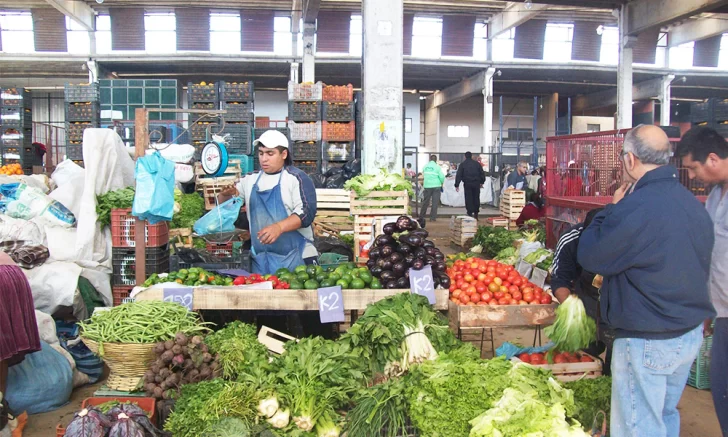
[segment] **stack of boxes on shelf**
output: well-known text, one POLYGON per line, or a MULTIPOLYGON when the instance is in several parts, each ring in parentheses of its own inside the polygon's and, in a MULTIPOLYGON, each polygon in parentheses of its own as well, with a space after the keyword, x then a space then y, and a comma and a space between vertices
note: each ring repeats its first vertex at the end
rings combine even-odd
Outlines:
POLYGON ((728 137, 728 99, 716 98, 711 98, 704 102, 691 103, 691 111, 690 118, 693 126, 707 126, 713 128, 724 137, 728 137))
POLYGON ((355 157, 355 141, 356 134, 355 111, 353 97, 353 88, 351 84, 345 86, 333 86, 327 85, 323 87, 322 94, 323 101, 322 146, 324 165, 324 171, 332 167, 340 167, 347 161, 355 157))
POLYGON ((70 84, 65 84, 65 114, 66 120, 65 124, 66 134, 66 157, 81 165, 83 158, 83 133, 86 128, 100 128, 100 91, 98 82, 90 84, 82 84, 78 85, 70 84))
POLYGON ((225 123, 221 135, 227 137, 227 149, 230 159, 240 160, 242 173, 246 174, 253 171, 252 160, 249 156, 252 152, 253 130, 255 117, 254 112, 254 85, 252 81, 244 82, 230 82, 220 81, 219 86, 221 109, 228 111, 224 116, 225 123))
MULTIPOLYGON (((113 209, 111 216, 112 254, 112 293, 114 306, 120 305, 124 299, 129 297, 130 292, 136 284, 135 267, 137 263, 135 252, 135 218, 131 214, 131 209, 113 209)), ((167 222, 162 222, 154 225, 145 222, 146 251, 146 267, 145 272, 147 277, 155 273, 164 273, 169 271, 169 230, 167 222)))
POLYGON ((2 88, 0 92, 0 164, 4 165, 15 164, 20 164, 25 174, 32 174, 32 166, 37 165, 42 165, 41 159, 32 145, 32 102, 29 91, 19 88, 2 88))
MULTIPOLYGON (((198 84, 189 83, 187 91, 188 107, 190 109, 219 110, 220 105, 218 83, 210 83, 202 82, 198 84)), ((212 134, 217 134, 220 129, 215 118, 203 117, 199 114, 190 114, 188 119, 189 125, 189 132, 191 144, 196 148, 195 159, 199 159, 203 148, 206 143, 212 139, 212 134)))
POLYGON ((322 154, 321 150, 322 128, 322 82, 300 84, 293 82, 288 83, 288 94, 289 116, 288 127, 290 132, 291 148, 294 166, 309 174, 321 172, 321 166, 322 154))

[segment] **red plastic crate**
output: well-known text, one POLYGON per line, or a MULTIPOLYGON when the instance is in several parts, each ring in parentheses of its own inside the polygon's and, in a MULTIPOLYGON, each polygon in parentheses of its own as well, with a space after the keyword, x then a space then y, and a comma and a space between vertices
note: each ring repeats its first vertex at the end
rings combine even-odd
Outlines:
MULTIPOLYGON (((111 216, 112 247, 135 247, 135 217, 131 215, 131 209, 113 209, 111 216)), ((158 247, 163 246, 169 243, 169 228, 167 222, 162 222, 154 225, 145 224, 146 242, 146 247, 158 247)))
POLYGON ((128 286, 124 285, 122 286, 113 286, 112 289, 113 307, 118 306, 122 304, 124 299, 129 298, 132 290, 134 286, 128 286))
POLYGON ((231 241, 227 243, 214 243, 206 242, 206 250, 211 254, 220 257, 233 257, 233 242, 231 241))
POLYGON ((347 85, 338 86, 330 85, 324 85, 322 92, 322 100, 326 102, 339 103, 344 103, 353 101, 353 87, 351 83, 347 85))
MULTIPOLYGON (((134 402, 143 410, 148 413, 152 425, 157 426, 157 416, 156 401, 154 398, 146 397, 93 397, 85 399, 82 403, 81 410, 89 406, 97 406, 110 401, 115 400, 119 401, 121 403, 130 402, 134 402)), ((63 425, 58 424, 56 430, 56 437, 64 437, 66 429, 63 425)))
POLYGON ((353 141, 356 136, 356 126, 355 122, 332 122, 322 121, 322 141, 339 141, 344 142, 353 141))

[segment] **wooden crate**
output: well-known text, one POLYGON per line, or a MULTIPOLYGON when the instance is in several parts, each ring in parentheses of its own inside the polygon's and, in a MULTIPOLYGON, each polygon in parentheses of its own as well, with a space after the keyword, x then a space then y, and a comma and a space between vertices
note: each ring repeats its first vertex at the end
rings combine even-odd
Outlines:
POLYGON ((508 229, 510 220, 508 218, 502 217, 491 217, 493 218, 488 218, 487 220, 492 227, 502 227, 508 229))
POLYGON ((222 191, 224 188, 230 184, 230 182, 223 182, 219 183, 211 183, 202 185, 202 195, 205 201, 205 210, 211 210, 218 206, 217 197, 222 191))
POLYGON ((316 189, 317 203, 317 212, 315 220, 315 224, 319 225, 323 228, 329 228, 336 231, 352 231, 354 228, 354 223, 350 217, 350 195, 349 191, 341 189, 316 189))
POLYGON ((525 191, 517 190, 508 190, 502 194, 500 202, 500 211, 503 216, 511 220, 515 220, 520 216, 522 209, 526 206, 525 191))
POLYGON ((456 334, 460 329, 473 328, 492 328, 512 326, 540 326, 552 324, 555 319, 555 310, 559 305, 555 303, 544 305, 502 305, 494 306, 484 305, 470 306, 460 305, 450 301, 448 314, 450 327, 456 334))
POLYGON ((381 216, 400 215, 407 215, 409 207, 409 197, 407 191, 376 191, 364 196, 358 196, 353 190, 350 194, 350 211, 352 215, 377 215, 381 216))
POLYGON ((461 247, 465 247, 470 244, 471 244, 477 230, 478 226, 477 220, 468 216, 456 216, 451 218, 451 242, 456 245, 461 247))
POLYGON ((365 263, 368 259, 368 257, 361 257, 361 242, 363 241, 367 242, 382 233, 382 229, 385 224, 395 221, 400 216, 396 215, 387 216, 367 215, 354 215, 354 249, 355 261, 358 263, 365 263))
POLYGON ((520 204, 525 205, 526 201, 526 192, 523 190, 506 190, 501 197, 501 202, 505 202, 514 205, 520 204))
MULTIPOLYGON (((589 356, 593 361, 589 362, 567 363, 561 363, 534 365, 534 367, 542 368, 552 371, 556 379, 563 382, 572 381, 583 378, 593 379, 602 376, 602 362, 593 356, 582 351, 576 354, 589 356)), ((511 362, 522 362, 518 357, 512 357, 511 362)))
MULTIPOLYGON (((242 167, 240 159, 232 159, 228 161, 228 166, 223 176, 224 177, 233 177, 240 178, 242 174, 242 167)), ((213 178, 205 173, 200 162, 196 162, 194 167, 195 177, 199 179, 206 179, 213 178)))

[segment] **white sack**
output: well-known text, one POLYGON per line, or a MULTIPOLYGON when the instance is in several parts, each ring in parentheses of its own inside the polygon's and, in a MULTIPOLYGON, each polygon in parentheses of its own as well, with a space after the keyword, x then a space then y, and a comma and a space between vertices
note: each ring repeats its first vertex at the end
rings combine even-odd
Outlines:
POLYGON ((38 224, 37 220, 28 221, 21 219, 16 219, 6 215, 0 215, 0 241, 10 241, 14 240, 23 241, 30 245, 39 245, 44 244, 45 237, 44 230, 44 226, 38 224))
POLYGON ((149 145, 150 148, 146 150, 146 155, 152 155, 157 149, 165 159, 178 163, 189 163, 192 159, 196 150, 192 145, 186 144, 153 143, 149 145))
POLYGON ((35 312, 36 320, 38 328, 40 340, 44 341, 50 345, 59 345, 59 340, 56 333, 56 326, 55 322, 52 317, 48 314, 41 311, 36 310, 35 312))

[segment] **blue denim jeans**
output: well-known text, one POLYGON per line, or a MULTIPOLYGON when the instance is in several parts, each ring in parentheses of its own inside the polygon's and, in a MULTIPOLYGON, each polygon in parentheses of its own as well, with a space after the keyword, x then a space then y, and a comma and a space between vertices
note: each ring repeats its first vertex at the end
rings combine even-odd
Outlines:
POLYGON ((703 327, 701 323, 698 327, 679 337, 663 340, 649 340, 637 338, 619 338, 615 340, 611 366, 613 382, 612 388, 610 437, 680 437, 680 418, 677 406, 686 384, 691 366, 699 351, 703 338, 703 327))
POLYGON ((710 371, 711 392, 722 432, 723 437, 728 437, 728 330, 728 318, 717 318, 715 321, 713 339, 711 352, 710 371))

